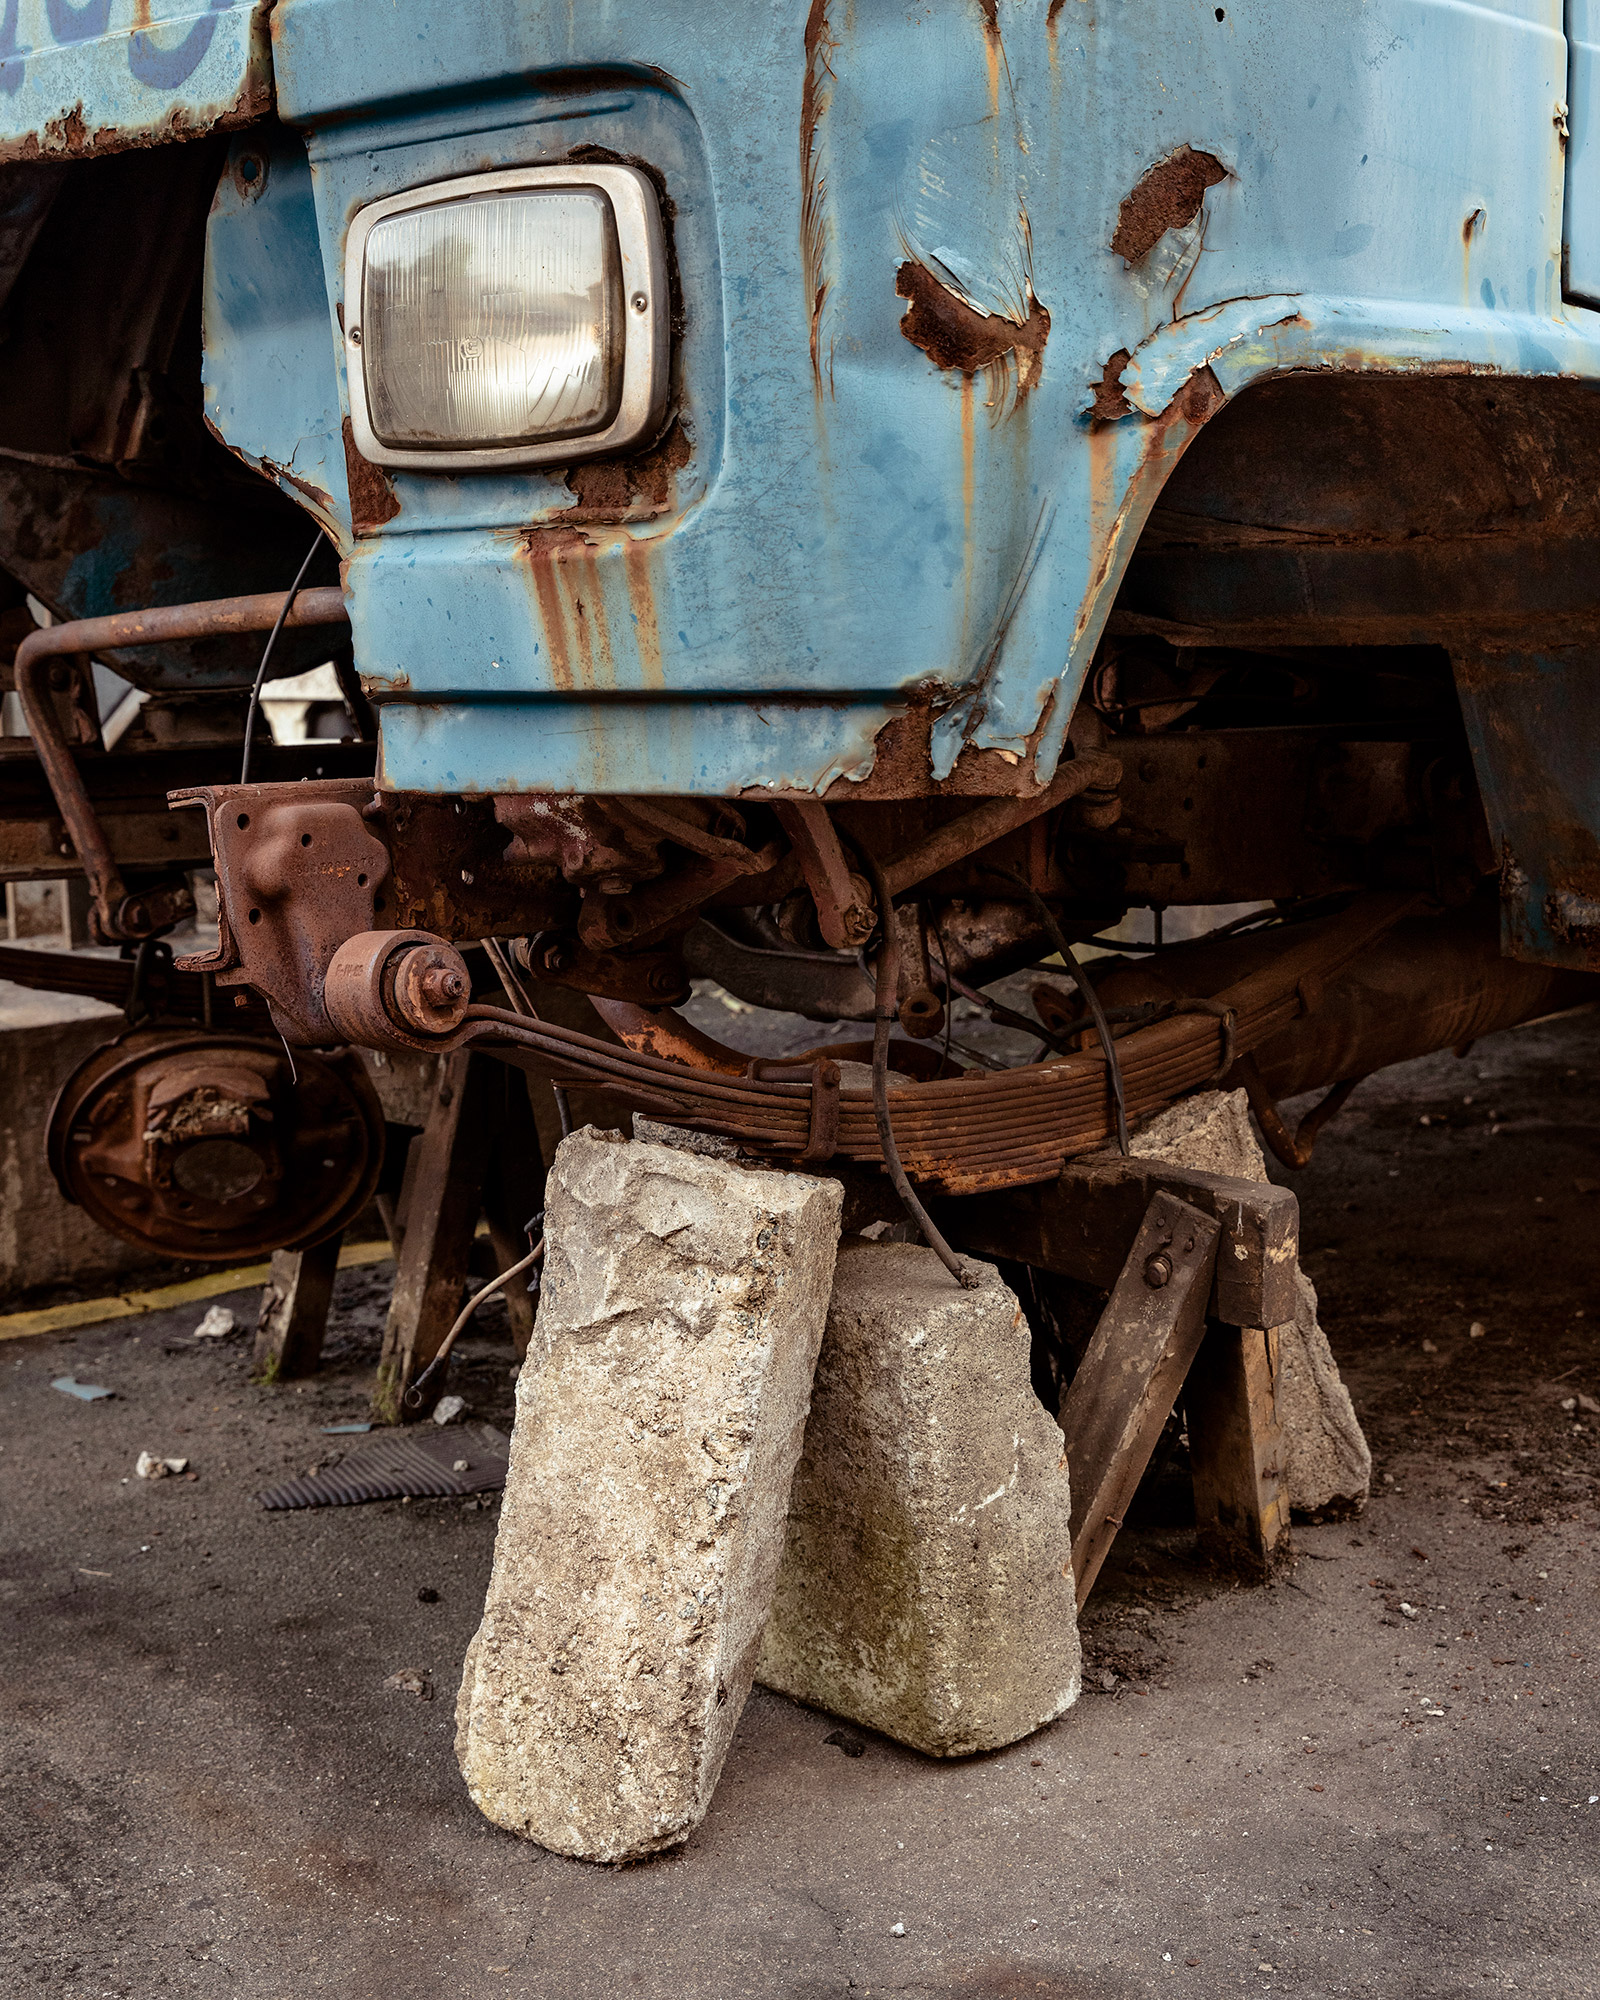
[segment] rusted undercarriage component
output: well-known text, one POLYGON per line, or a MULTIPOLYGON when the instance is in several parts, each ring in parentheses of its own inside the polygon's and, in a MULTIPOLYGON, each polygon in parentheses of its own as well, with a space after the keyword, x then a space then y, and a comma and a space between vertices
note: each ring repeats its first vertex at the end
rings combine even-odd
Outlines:
POLYGON ((383 1161, 383 1112, 358 1054, 291 1056, 278 1040, 247 1035, 156 1029, 136 1032, 98 1049, 67 1079, 52 1111, 47 1137, 48 1161, 64 1196, 114 1234, 166 1255, 221 1262, 307 1247, 341 1230, 369 1200, 383 1161))
MULTIPOLYGON (((285 596, 273 593, 80 620, 34 630, 17 647, 12 673, 36 753, 45 772, 72 847, 87 876, 94 897, 93 924, 102 943, 141 939, 164 931, 194 908, 187 884, 179 878, 130 895, 62 730, 51 693, 53 674, 70 675, 72 661, 92 653, 161 642, 269 630, 285 611, 285 596)), ((289 606, 283 623, 296 627, 347 622, 341 591, 305 590, 289 606)))
MULTIPOLYGON (((1302 1090, 1369 1069, 1576 1002, 1600 999, 1600 980, 1513 965, 1493 955, 1493 926, 1482 908, 1450 918, 1407 918, 1417 899, 1380 894, 1361 899, 1339 915, 1212 947, 1194 961, 1195 983, 1214 990, 1166 1010, 1174 983, 1146 1026, 1131 1022, 1116 1044, 1130 1116, 1142 1116, 1256 1058, 1263 1074, 1302 1090)), ((782 1162, 839 1157, 875 1166, 885 1160, 870 1090, 841 1088, 837 1060, 865 1053, 832 1045, 778 1064, 751 1061, 701 1035, 668 1010, 607 1008, 607 1018, 626 1046, 619 1048, 520 1014, 468 1002, 464 966, 448 945, 423 934, 379 931, 352 938, 335 953, 323 989, 332 1026, 351 1041, 374 1047, 449 1050, 475 1047, 564 1082, 599 1088, 631 1108, 724 1135, 782 1162)), ((1004 1072, 939 1079, 925 1067, 939 1058, 925 1043, 899 1043, 923 1075, 895 1089, 888 1102, 895 1146, 911 1178, 933 1193, 964 1194, 1052 1179, 1066 1159, 1102 1146, 1114 1123, 1108 1069, 1099 1049, 1004 1072)))
MULTIPOLYGON (((206 808, 222 917, 217 951, 185 963, 227 987, 251 985, 267 1000, 290 1041, 324 1046, 342 1039, 324 1003, 324 983, 337 946, 361 932, 409 929, 454 941, 488 936, 514 939, 523 969, 610 999, 657 1007, 687 994, 681 940, 706 909, 806 903, 839 936, 877 923, 877 902, 845 858, 853 833, 805 813, 785 815, 802 837, 789 846, 776 810, 703 801, 523 795, 446 802, 378 792, 356 780, 287 785, 202 786, 173 794, 173 804, 206 808)), ((1028 799, 985 800, 929 822, 906 808, 864 807, 880 819, 854 836, 888 847, 886 878, 896 895, 962 867, 1024 869, 1048 886, 1064 812, 1086 829, 1102 829, 1117 816, 1119 764, 1090 751, 1066 762, 1051 785, 1028 799)), ((995 955, 1021 964, 1040 947, 1037 920, 1018 920, 1014 902, 1009 923, 975 925, 970 910, 949 912, 937 927, 953 966, 990 976, 995 955)), ((899 921, 912 926, 907 962, 919 968, 926 957, 914 910, 899 921)))
MULTIPOLYGON (((112 751, 74 742, 74 764, 118 870, 133 893, 148 876, 210 866, 208 832, 197 816, 172 813, 167 795, 214 778, 219 767, 236 769, 243 746, 242 728, 219 737, 156 747, 131 748, 126 738, 112 751)), ((0 879, 7 881, 46 880, 81 872, 60 811, 28 738, 0 739, 0 879)), ((325 739, 289 746, 257 741, 251 765, 259 777, 287 784, 305 778, 369 775, 375 758, 372 744, 325 739)), ((242 722, 242 703, 232 702, 242 722)))
MULTIPOLYGON (((375 1047, 453 1050, 471 1045, 542 1070, 559 1081, 597 1086, 652 1114, 722 1133, 780 1160, 817 1157, 819 1137, 829 1130, 835 1155, 881 1165, 883 1154, 870 1091, 839 1088, 831 1052, 817 1052, 806 1080, 781 1081, 767 1064, 745 1064, 746 1075, 731 1074, 741 1057, 716 1045, 698 1052, 708 1067, 607 1044, 503 1009, 459 1003, 457 1026, 445 1033, 431 1032, 424 1012, 407 997, 416 987, 407 961, 420 952, 429 975, 449 966, 448 946, 414 935, 378 932, 350 939, 333 957, 323 988, 333 1027, 351 1041, 375 1047)), ((890 1097, 893 1137, 907 1173, 934 1192, 960 1193, 1051 1178, 1066 1158, 1103 1143, 1113 1119, 1105 1058, 1098 1051, 1025 1068, 952 1080, 908 1083, 890 1097)), ((1272 964, 1225 988, 1214 1012, 1173 1014, 1127 1035, 1117 1047, 1130 1113, 1148 1112, 1219 1074, 1233 1056, 1273 1039, 1304 1010, 1304 993, 1315 990, 1397 920, 1410 898, 1365 898, 1336 920, 1288 937, 1272 964)), ((659 1022, 624 1023, 630 1040, 643 1042, 659 1022)), ((694 1036, 684 1036, 677 1049, 694 1054, 694 1036)))
MULTIPOLYGON (((1406 916, 1334 978, 1307 992, 1308 1007, 1291 1025, 1253 1050, 1253 1059, 1263 1086, 1276 1099, 1298 1096, 1558 1011, 1600 1000, 1600 978, 1501 958, 1493 897, 1484 895, 1465 908, 1436 916, 1406 916)), ((1180 994, 1215 996, 1238 978, 1266 971, 1276 960, 1285 932, 1268 930, 1255 936, 1172 946, 1152 962, 1118 967, 1100 980, 1099 991, 1109 1006, 1158 1001, 1180 994)))

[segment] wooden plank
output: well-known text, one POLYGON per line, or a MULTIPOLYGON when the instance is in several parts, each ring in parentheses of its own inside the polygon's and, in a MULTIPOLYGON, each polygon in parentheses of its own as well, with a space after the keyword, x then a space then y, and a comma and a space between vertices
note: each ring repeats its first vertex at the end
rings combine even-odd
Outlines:
POLYGON ((1208 1329, 1183 1391, 1200 1544, 1213 1558, 1253 1580, 1263 1580, 1289 1539, 1289 1502, 1282 1475, 1282 1437, 1275 1407, 1279 1330, 1216 1325, 1208 1329))
POLYGON ((1223 1230, 1209 1305, 1210 1316, 1236 1326, 1273 1326, 1293 1320, 1298 1246, 1298 1200, 1291 1189, 1205 1173, 1151 1160, 1098 1157, 1069 1164, 1055 1182, 930 1204, 932 1214, 956 1246, 982 1256, 1011 1258, 1106 1290, 1114 1285, 1154 1194, 1165 1191, 1216 1220, 1223 1230))
POLYGON ((264 1383, 310 1374, 318 1367, 342 1241, 342 1232, 304 1251, 277 1251, 272 1254, 268 1281, 263 1290, 252 1359, 252 1377, 264 1383))
POLYGON ((1071 1487, 1072 1564, 1080 1606, 1088 1596, 1203 1338, 1207 1303, 1222 1230, 1216 1219, 1160 1190, 1152 1199, 1088 1347, 1062 1402, 1060 1418, 1071 1487))
POLYGON ((412 1144, 407 1170, 402 1240, 373 1399, 373 1413, 380 1422, 395 1423, 407 1416, 402 1399, 413 1378, 432 1359, 461 1306, 472 1240, 480 1208, 489 1142, 496 1123, 495 1080, 499 1072, 485 1057, 462 1051, 442 1065, 427 1126, 412 1144))

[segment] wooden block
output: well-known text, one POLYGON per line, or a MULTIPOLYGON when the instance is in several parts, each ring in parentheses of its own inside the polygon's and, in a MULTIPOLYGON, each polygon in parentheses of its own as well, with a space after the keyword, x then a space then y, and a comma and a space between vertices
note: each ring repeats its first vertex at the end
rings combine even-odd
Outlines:
POLYGON ((1071 1487, 1072 1564, 1080 1607, 1087 1598, 1203 1338, 1214 1265, 1223 1232, 1218 1220, 1160 1190, 1152 1199, 1077 1372, 1063 1397, 1060 1415, 1071 1487))
POLYGON ((264 1383, 313 1373, 319 1362, 343 1232, 305 1251, 274 1251, 267 1285, 263 1289, 252 1360, 252 1377, 264 1383))
POLYGON ((485 1057, 462 1051, 442 1066, 428 1123, 411 1148, 401 1220, 403 1235, 373 1400, 374 1416, 390 1424, 405 1418, 403 1395, 416 1375, 432 1359, 460 1308, 474 1230, 480 1209, 489 1144, 498 1121, 496 1099, 500 1070, 485 1057))
POLYGON ((1216 1559, 1256 1581, 1264 1578, 1289 1535, 1289 1500, 1282 1482, 1282 1439, 1275 1407, 1279 1330, 1217 1325, 1207 1331, 1184 1390, 1197 1524, 1202 1547, 1216 1559))
POLYGON ((1298 1242, 1298 1200, 1291 1189, 1200 1172, 1152 1160, 1099 1157, 1069 1164, 1057 1181, 930 1205, 935 1218, 959 1247, 983 1256, 1009 1258, 1105 1289, 1113 1286, 1154 1194, 1164 1191, 1218 1221, 1223 1231, 1208 1305, 1211 1316, 1234 1325, 1274 1326, 1294 1319, 1298 1242))

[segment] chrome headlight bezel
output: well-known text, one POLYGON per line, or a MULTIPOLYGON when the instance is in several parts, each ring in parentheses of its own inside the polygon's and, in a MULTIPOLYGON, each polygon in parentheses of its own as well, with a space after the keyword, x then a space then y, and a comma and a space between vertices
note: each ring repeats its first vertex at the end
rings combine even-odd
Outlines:
POLYGON ((345 356, 353 446, 364 460, 394 470, 455 472, 504 470, 569 462, 626 449, 652 437, 664 418, 668 391, 670 320, 665 244, 656 190, 644 173, 627 165, 583 164, 510 169, 452 178, 379 199, 358 211, 348 231, 344 272, 345 356), (374 432, 369 409, 362 318, 368 240, 374 227, 390 217, 509 191, 600 192, 609 203, 620 264, 622 307, 621 386, 614 416, 603 429, 575 435, 505 444, 413 448, 383 443, 374 432))

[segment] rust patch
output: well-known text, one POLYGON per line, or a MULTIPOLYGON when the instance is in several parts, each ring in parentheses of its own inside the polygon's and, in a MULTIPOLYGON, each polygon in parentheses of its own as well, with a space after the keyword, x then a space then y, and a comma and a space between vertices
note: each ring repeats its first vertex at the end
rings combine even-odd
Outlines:
POLYGON ((1066 4, 1066 0, 1050 0, 1046 22, 1047 32, 1053 39, 1057 31, 1060 15, 1066 4))
POLYGON ((1092 404, 1086 414, 1094 421, 1111 422, 1132 415, 1132 409, 1119 378, 1131 359, 1131 352, 1123 347, 1109 357, 1104 366, 1101 378, 1094 388, 1092 404))
POLYGON ((219 115, 209 115, 175 104, 165 117, 147 126, 127 128, 109 124, 89 131, 81 102, 67 112, 47 121, 39 132, 28 132, 15 141, 0 145, 0 164, 69 158, 84 158, 131 150, 148 149, 247 124, 270 111, 273 105, 272 83, 255 76, 231 106, 219 115))
POLYGON ((920 262, 903 262, 897 271, 896 292, 911 302, 900 322, 901 333, 941 368, 970 376, 989 368, 1015 369, 1018 401, 1025 396, 1038 377, 1051 322, 1047 309, 1029 291, 1029 316, 1021 324, 1002 315, 984 315, 948 290, 920 262))
POLYGON ((283 481, 305 497, 318 510, 328 513, 334 512, 333 496, 312 482, 293 473, 288 467, 264 457, 260 462, 260 469, 273 478, 283 481))
POLYGON ((381 468, 364 459, 355 449, 351 422, 348 416, 343 421, 342 430, 353 530, 358 535, 371 532, 395 518, 400 513, 400 506, 391 481, 381 468))
POLYGON ((1198 214, 1208 189, 1228 178, 1228 169, 1210 153, 1195 150, 1186 144, 1150 167, 1122 202, 1110 248, 1131 266, 1142 260, 1167 230, 1186 226, 1198 214))
POLYGON ((669 510, 676 499, 675 475, 688 464, 692 453, 690 437, 677 418, 659 442, 650 452, 625 458, 588 460, 571 468, 563 475, 578 504, 562 514, 562 522, 574 526, 653 517, 669 510))
POLYGON ((819 398, 822 388, 821 321, 830 283, 826 271, 826 184, 817 155, 818 126, 831 101, 823 83, 834 78, 828 56, 838 43, 832 38, 827 0, 811 0, 805 31, 805 73, 802 91, 799 143, 802 192, 800 235, 809 323, 810 358, 815 390, 819 398))

